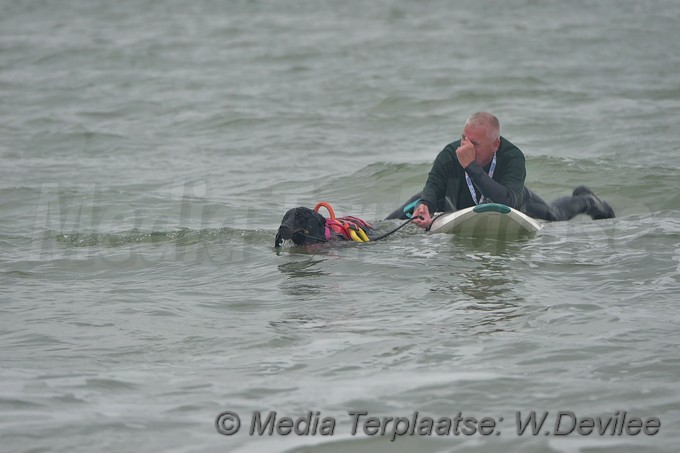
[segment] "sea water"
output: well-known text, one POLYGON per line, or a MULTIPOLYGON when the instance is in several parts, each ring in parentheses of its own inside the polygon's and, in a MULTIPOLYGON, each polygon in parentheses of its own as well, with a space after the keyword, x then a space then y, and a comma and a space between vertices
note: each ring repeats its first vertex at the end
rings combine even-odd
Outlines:
POLYGON ((680 438, 680 345, 678 302, 680 291, 680 77, 680 4, 673 1, 422 1, 130 1, 69 0, 57 2, 2 2, 0 8, 0 451, 335 452, 675 452, 680 438), (501 119, 503 134, 527 155, 527 185, 547 199, 570 194, 576 185, 586 184, 616 209, 616 219, 593 221, 586 216, 547 225, 535 238, 501 242, 428 234, 410 225, 381 242, 302 249, 286 244, 279 252, 273 248, 275 232, 286 209, 328 201, 339 215, 362 216, 384 234, 400 223, 381 219, 423 186, 435 155, 458 136, 469 113, 491 111, 501 119))

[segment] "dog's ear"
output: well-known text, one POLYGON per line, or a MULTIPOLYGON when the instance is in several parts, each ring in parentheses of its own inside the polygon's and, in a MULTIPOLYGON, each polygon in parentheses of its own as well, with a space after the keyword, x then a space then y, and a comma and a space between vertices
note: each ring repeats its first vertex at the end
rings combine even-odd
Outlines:
POLYGON ((326 242, 325 231, 326 222, 324 217, 320 214, 308 208, 302 207, 295 209, 294 216, 294 223, 295 227, 292 237, 293 242, 298 245, 308 245, 317 244, 321 242, 326 242))
POLYGON ((309 245, 323 242, 327 242, 325 231, 326 229, 326 219, 320 214, 314 211, 311 211, 311 214, 308 220, 307 225, 305 229, 307 231, 306 236, 306 244, 309 245))

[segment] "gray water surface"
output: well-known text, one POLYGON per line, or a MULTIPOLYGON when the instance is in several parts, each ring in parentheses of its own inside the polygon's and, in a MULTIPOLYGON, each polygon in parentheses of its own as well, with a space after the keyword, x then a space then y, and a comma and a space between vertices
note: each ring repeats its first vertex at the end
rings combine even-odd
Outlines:
POLYGON ((60 2, 3 2, 0 12, 0 451, 336 452, 675 452, 680 438, 680 356, 677 302, 680 291, 680 128, 679 3, 672 1, 386 1, 364 2, 182 1, 114 2, 69 0, 60 2), (594 221, 582 215, 569 222, 549 224, 534 239, 500 242, 427 234, 410 225, 382 242, 305 250, 287 245, 278 253, 273 247, 274 234, 286 209, 329 201, 339 215, 360 215, 385 233, 399 224, 380 220, 422 186, 436 153, 458 137, 467 115, 480 110, 493 111, 502 121, 503 133, 527 155, 528 185, 547 199, 569 194, 576 185, 586 184, 615 207, 617 219, 594 221), (351 434, 353 410, 377 417, 492 417, 498 423, 492 435, 405 436, 351 434), (553 435, 558 411, 604 420, 621 415, 661 421, 657 435, 553 435), (296 418, 315 412, 338 421, 334 435, 248 435, 253 412, 296 418), (517 435, 516 415, 550 411, 544 430, 517 435), (241 415, 242 431, 230 437, 217 433, 214 417, 226 410, 241 415))

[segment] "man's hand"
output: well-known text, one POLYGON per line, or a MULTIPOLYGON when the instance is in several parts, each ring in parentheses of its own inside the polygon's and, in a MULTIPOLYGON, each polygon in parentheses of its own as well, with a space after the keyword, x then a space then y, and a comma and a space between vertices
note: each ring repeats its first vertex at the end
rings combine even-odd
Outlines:
POLYGON ((413 223, 422 228, 427 228, 431 222, 431 218, 429 210, 425 203, 420 203, 416 208, 413 213, 412 217, 413 219, 412 223, 413 223))
POLYGON ((471 163, 475 161, 476 157, 475 149, 473 144, 466 136, 462 141, 460 146, 457 148, 456 153, 459 162, 463 168, 467 168, 471 163))

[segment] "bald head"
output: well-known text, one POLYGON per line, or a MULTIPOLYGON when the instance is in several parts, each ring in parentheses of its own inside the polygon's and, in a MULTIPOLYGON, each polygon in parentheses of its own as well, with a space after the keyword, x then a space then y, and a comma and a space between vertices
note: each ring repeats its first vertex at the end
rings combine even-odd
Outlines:
POLYGON ((490 141, 494 141, 500 138, 500 122, 493 114, 486 112, 476 112, 469 117, 465 122, 464 129, 469 126, 475 128, 481 128, 485 130, 488 138, 490 141))
POLYGON ((486 112, 478 112, 470 116, 466 121, 461 139, 461 145, 469 142, 474 146, 475 160, 480 166, 485 166, 492 160, 501 143, 500 136, 500 125, 498 119, 490 113, 486 112))

